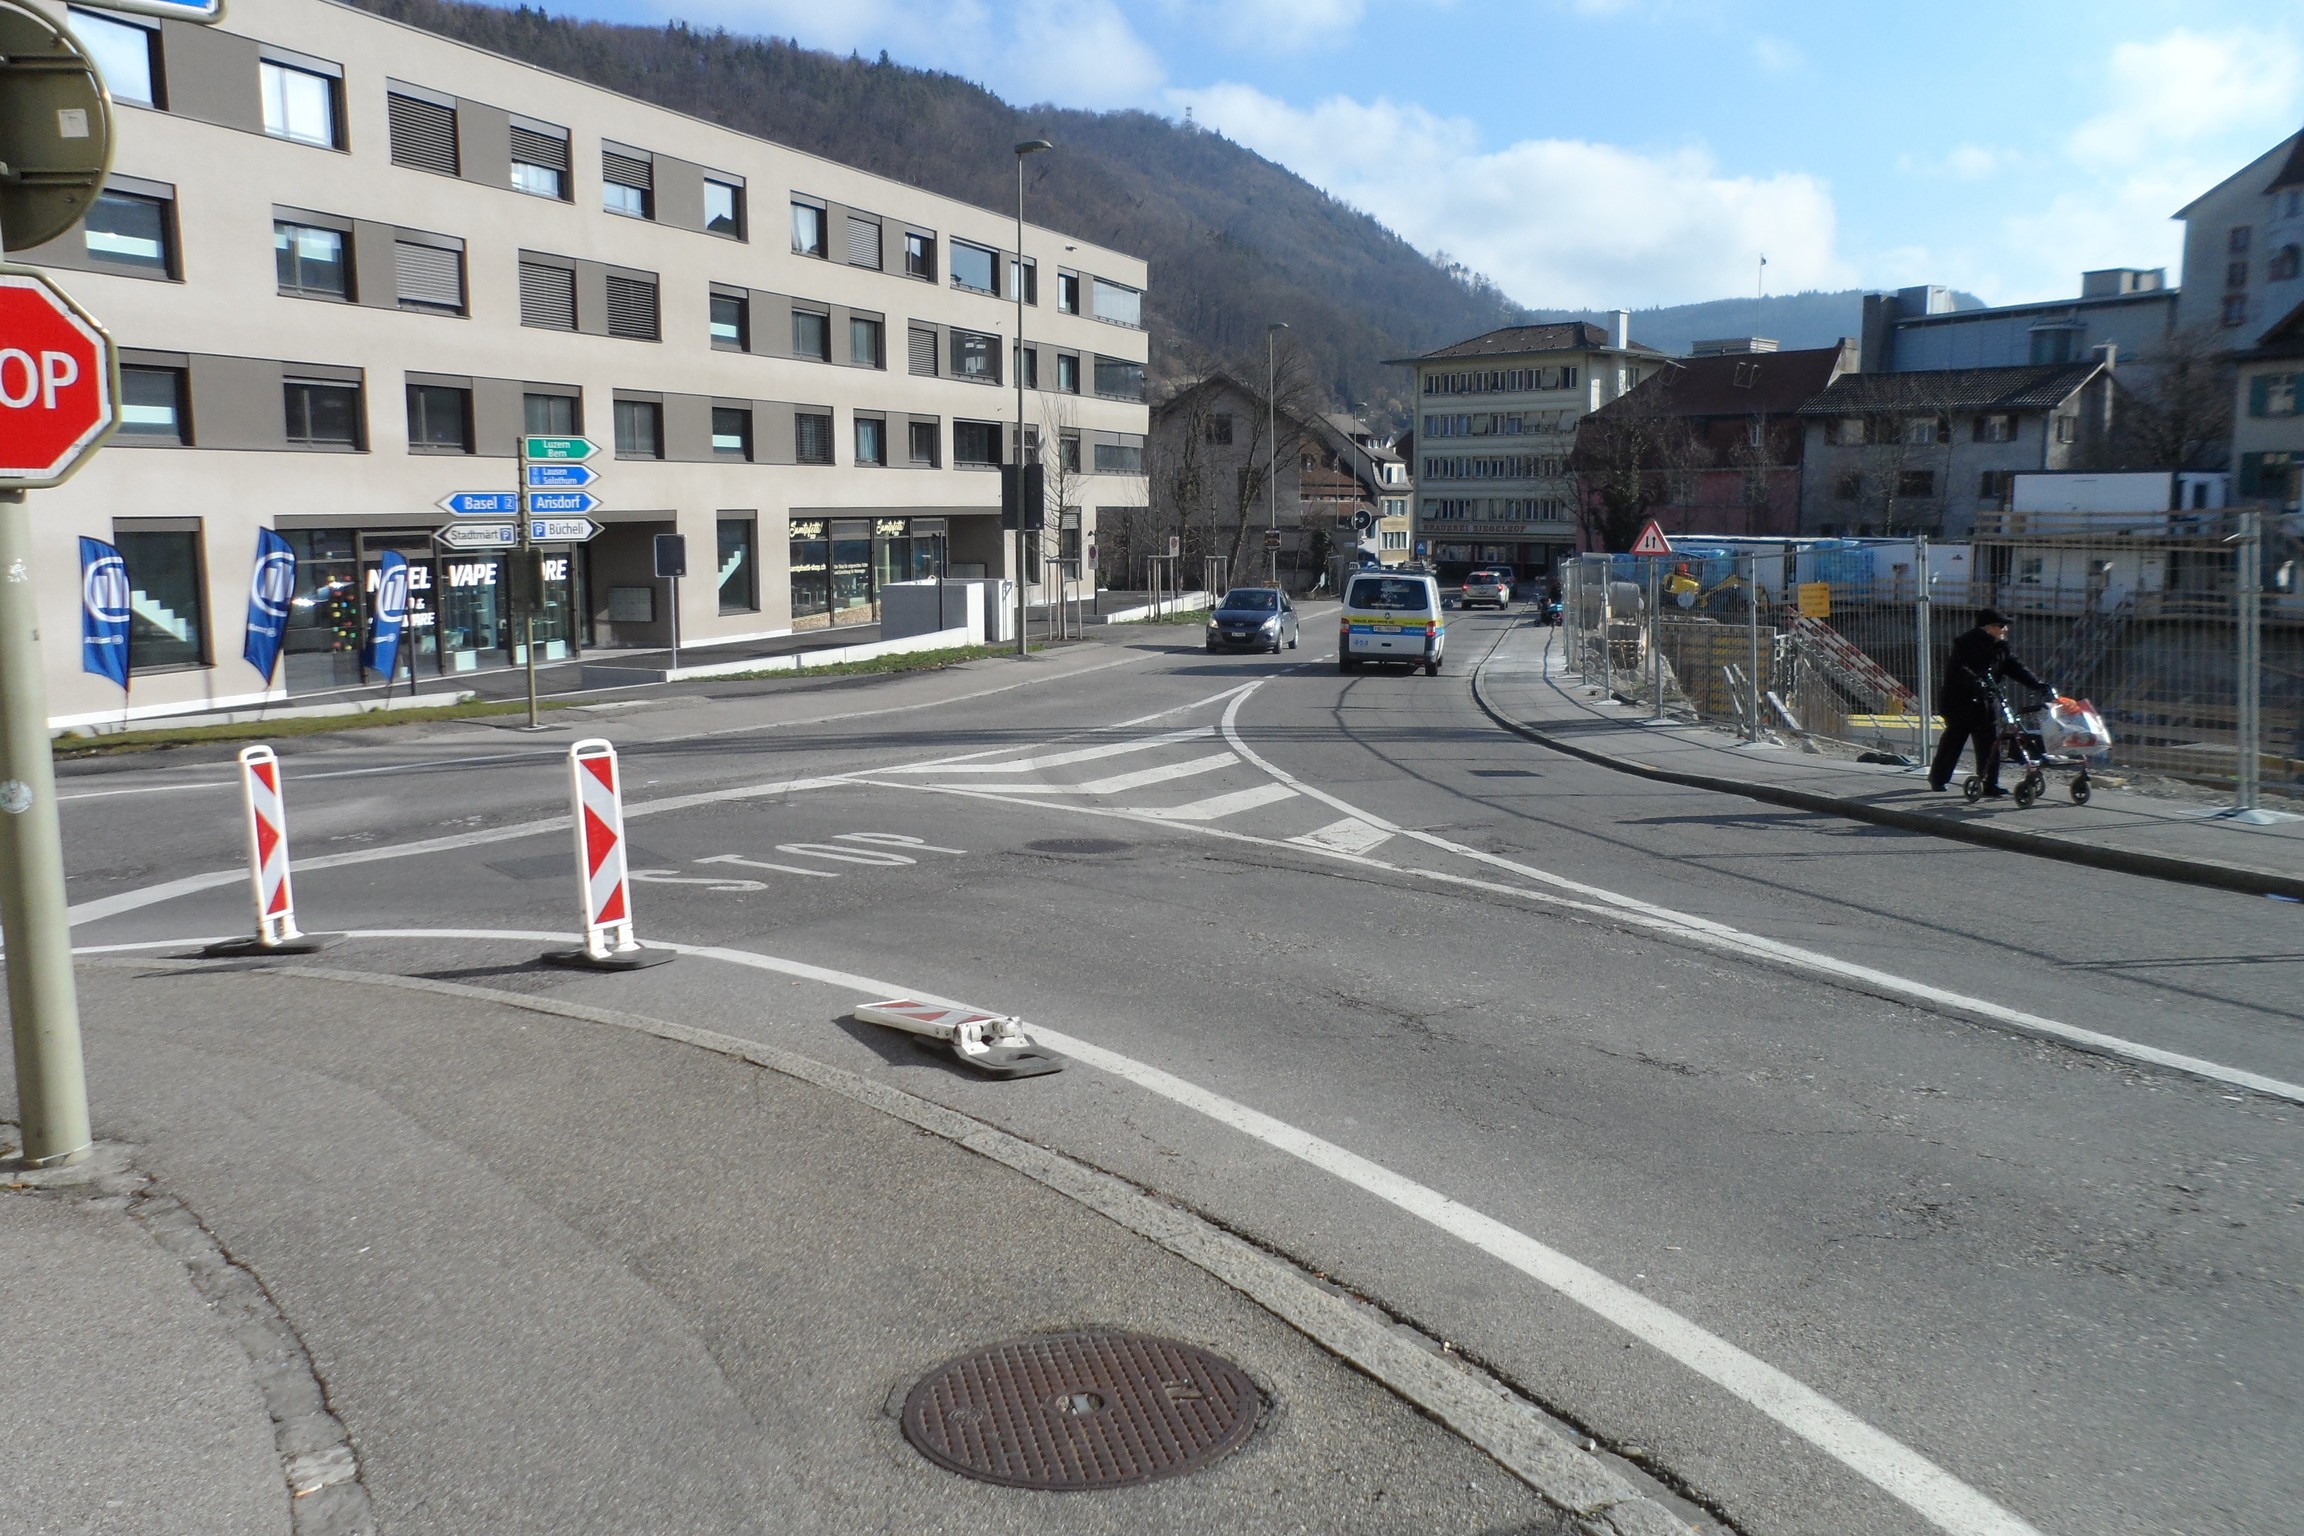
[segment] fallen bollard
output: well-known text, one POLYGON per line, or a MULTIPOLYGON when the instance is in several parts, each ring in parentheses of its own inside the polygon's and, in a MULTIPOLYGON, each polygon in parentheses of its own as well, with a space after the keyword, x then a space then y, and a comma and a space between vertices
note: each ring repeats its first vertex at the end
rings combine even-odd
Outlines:
POLYGON ((267 954, 313 953, 335 942, 342 935, 302 933, 295 920, 279 762, 271 748, 256 744, 239 752, 256 924, 254 937, 213 943, 198 953, 205 958, 225 958, 267 954))
POLYGON ((995 1077, 1019 1078, 1061 1071, 1062 1059, 1033 1046, 1020 1020, 964 1008, 951 1008, 904 999, 858 1004, 851 1013, 858 1020, 890 1027, 950 1045, 955 1057, 970 1067, 995 1077))
POLYGON ((610 741, 592 737, 572 744, 569 754, 577 879, 584 918, 584 946, 579 950, 546 952, 541 959, 550 964, 579 968, 623 971, 666 963, 675 957, 671 950, 643 948, 635 937, 626 865, 617 756, 610 741))

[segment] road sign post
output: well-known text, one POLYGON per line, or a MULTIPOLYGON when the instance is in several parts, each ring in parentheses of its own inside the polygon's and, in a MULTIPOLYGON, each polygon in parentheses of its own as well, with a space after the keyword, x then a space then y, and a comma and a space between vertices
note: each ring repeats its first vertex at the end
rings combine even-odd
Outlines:
POLYGON ((670 671, 677 671, 679 661, 679 581, 686 573, 686 542, 683 534, 657 534, 653 544, 655 575, 669 581, 670 671))
POLYGON ((598 526, 578 515, 598 508, 598 498, 578 488, 601 478, 584 463, 600 453, 599 445, 584 437, 526 434, 518 440, 514 558, 519 569, 513 592, 520 611, 528 702, 527 730, 543 730, 539 717, 535 625, 537 609, 542 605, 544 584, 538 543, 586 541, 599 531, 598 526))

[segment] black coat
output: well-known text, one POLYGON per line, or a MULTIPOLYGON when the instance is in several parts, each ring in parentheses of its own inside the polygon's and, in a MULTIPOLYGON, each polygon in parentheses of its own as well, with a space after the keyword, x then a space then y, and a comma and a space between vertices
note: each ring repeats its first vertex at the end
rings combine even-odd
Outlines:
POLYGON ((2002 679, 2010 676, 2038 690, 2048 687, 2014 655, 2007 642, 1978 625, 1959 636, 1950 647, 1938 700, 1938 709, 1948 717, 1955 714, 1972 715, 1985 712, 1989 707, 1986 684, 1997 687, 2002 679))

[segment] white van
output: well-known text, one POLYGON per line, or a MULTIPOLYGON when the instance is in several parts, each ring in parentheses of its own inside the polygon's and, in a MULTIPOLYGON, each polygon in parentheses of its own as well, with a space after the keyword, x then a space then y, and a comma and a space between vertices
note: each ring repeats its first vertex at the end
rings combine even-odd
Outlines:
POLYGON ((1339 671, 1353 672, 1370 663, 1395 663, 1413 667, 1421 665, 1429 675, 1437 675, 1441 668, 1445 641, 1445 625, 1438 583, 1432 575, 1395 572, 1355 572, 1345 590, 1339 622, 1339 671))

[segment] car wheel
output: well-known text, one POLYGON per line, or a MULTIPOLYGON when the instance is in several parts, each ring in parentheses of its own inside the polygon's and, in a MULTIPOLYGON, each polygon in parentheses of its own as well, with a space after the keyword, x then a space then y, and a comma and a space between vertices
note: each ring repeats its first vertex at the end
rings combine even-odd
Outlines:
POLYGON ((1358 663, 1350 658, 1340 656, 1338 660, 1338 669, 1340 673, 1353 673, 1359 669, 1358 663))
POLYGON ((1438 655, 1434 655, 1425 659, 1424 668, 1427 676, 1436 676, 1441 672, 1442 658, 1438 655))

